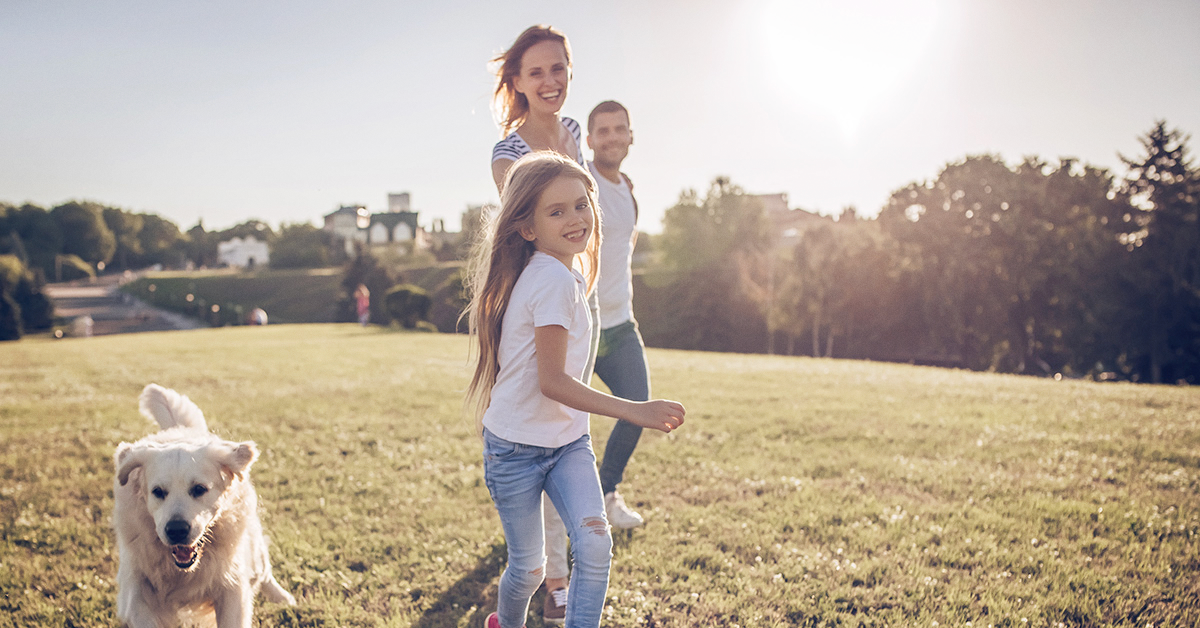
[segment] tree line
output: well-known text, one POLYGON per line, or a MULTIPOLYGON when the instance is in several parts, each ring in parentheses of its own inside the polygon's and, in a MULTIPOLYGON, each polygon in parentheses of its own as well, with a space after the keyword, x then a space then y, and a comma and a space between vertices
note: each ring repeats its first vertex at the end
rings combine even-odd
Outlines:
POLYGON ((1189 159, 1186 135, 1160 121, 1140 139, 1142 155, 1121 158, 1128 171, 1122 176, 1065 157, 1053 163, 1031 156, 1012 166, 995 155, 975 155, 947 164, 935 178, 896 189, 875 219, 863 219, 850 207, 840 217, 817 220, 802 230, 796 243, 785 246, 761 203, 725 178, 716 179, 705 196, 688 191, 667 211, 658 245, 663 263, 638 278, 639 315, 648 344, 676 348, 777 353, 914 362, 1002 372, 1123 379, 1148 382, 1200 382, 1200 171, 1189 159))
POLYGON ((0 340, 18 339, 25 332, 51 328, 53 308, 41 290, 47 282, 94 278, 98 271, 137 269, 158 266, 169 268, 212 267, 218 265, 218 244, 231 238, 252 236, 269 244, 274 268, 316 268, 345 262, 345 253, 332 235, 307 223, 284 224, 277 232, 260 220, 250 220, 224 230, 207 231, 201 221, 185 232, 172 221, 152 213, 140 213, 86 201, 70 201, 48 209, 29 203, 19 206, 0 202, 0 340))
MULTIPOLYGON (((898 361, 1004 372, 1156 382, 1200 382, 1200 172, 1188 156, 1188 136, 1160 121, 1140 139, 1141 155, 1121 158, 1127 170, 1122 176, 1066 157, 1053 162, 1030 156, 1013 165, 994 155, 973 155, 947 164, 935 178, 896 189, 876 218, 866 219, 849 207, 838 218, 815 217, 787 237, 757 199, 726 178, 717 178, 704 195, 689 190, 666 212, 661 236, 639 239, 639 253, 653 248, 652 260, 635 278, 635 308, 649 346, 720 351, 761 352, 898 361)), ((453 276, 439 282, 431 303, 405 285, 391 264, 362 253, 349 261, 332 235, 308 224, 285 225, 277 232, 256 219, 223 231, 209 232, 200 224, 185 232, 161 217, 78 201, 52 208, 0 206, 0 320, 16 315, 29 330, 48 326, 51 310, 39 291, 47 278, 69 279, 92 274, 94 268, 215 266, 218 241, 251 235, 270 244, 272 267, 320 267, 345 263, 341 308, 351 321, 349 293, 361 282, 375 294, 372 309, 403 305, 453 321, 462 296, 453 276)))
POLYGON ((284 224, 277 232, 263 221, 252 219, 224 230, 207 231, 201 221, 184 233, 175 223, 156 214, 135 212, 86 201, 71 201, 48 209, 32 204, 16 206, 0 202, 0 255, 15 255, 32 271, 40 273, 49 281, 63 281, 95 275, 95 271, 137 269, 160 265, 164 267, 213 267, 217 265, 218 243, 237 237, 252 236, 271 245, 272 266, 279 268, 307 268, 342 263, 328 233, 307 223, 284 224))

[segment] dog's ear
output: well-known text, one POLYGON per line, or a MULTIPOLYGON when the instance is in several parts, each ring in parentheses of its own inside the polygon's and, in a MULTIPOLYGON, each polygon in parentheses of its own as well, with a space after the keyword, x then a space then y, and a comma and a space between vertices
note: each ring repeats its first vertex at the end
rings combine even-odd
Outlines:
POLYGON ((142 467, 145 463, 145 450, 137 447, 129 443, 122 442, 117 448, 114 458, 117 472, 117 478, 120 485, 124 486, 128 481, 130 473, 136 469, 142 467))
POLYGON ((245 441, 240 443, 224 442, 226 449, 221 459, 222 467, 238 479, 243 479, 253 463, 257 460, 259 453, 255 443, 251 441, 245 441))

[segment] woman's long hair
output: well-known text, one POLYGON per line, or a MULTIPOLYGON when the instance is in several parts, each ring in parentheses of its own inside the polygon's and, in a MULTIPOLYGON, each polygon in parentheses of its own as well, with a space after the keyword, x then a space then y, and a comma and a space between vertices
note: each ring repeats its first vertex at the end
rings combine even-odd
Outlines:
POLYGON ((529 103, 526 96, 516 91, 513 82, 515 77, 520 74, 522 57, 527 50, 534 45, 547 40, 560 42, 564 48, 569 72, 571 64, 571 48, 565 35, 554 27, 546 25, 536 25, 530 27, 520 34, 510 48, 492 59, 492 63, 495 67, 496 85, 492 100, 493 112, 501 129, 501 137, 505 137, 524 122, 529 110, 529 103))
POLYGON ((473 248, 464 283, 470 303, 461 316, 467 318, 469 331, 477 340, 477 362, 465 401, 467 412, 474 415, 477 431, 482 434, 482 416, 490 404, 491 392, 499 372, 498 355, 502 323, 514 285, 536 249, 534 243, 526 240, 519 231, 530 224, 543 192, 549 184, 562 176, 580 179, 586 190, 593 217, 593 227, 585 251, 579 255, 588 293, 594 288, 599 272, 601 221, 596 194, 596 184, 590 173, 572 160, 552 151, 538 151, 522 157, 509 168, 504 183, 499 210, 483 216, 484 225, 473 248))

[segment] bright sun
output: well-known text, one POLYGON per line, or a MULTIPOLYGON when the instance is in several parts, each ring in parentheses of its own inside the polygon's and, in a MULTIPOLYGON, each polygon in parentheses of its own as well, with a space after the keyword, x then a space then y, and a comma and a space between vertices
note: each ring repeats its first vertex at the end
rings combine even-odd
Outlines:
POLYGON ((762 15, 763 41, 772 77, 786 97, 806 101, 824 110, 836 120, 847 140, 853 140, 866 114, 886 106, 889 92, 915 68, 930 41, 938 15, 938 0, 769 0, 762 15))

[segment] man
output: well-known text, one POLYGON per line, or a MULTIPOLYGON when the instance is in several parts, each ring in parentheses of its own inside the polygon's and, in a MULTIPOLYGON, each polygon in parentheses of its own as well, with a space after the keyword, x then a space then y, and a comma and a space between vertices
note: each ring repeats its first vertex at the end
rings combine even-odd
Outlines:
MULTIPOLYGON (((601 329, 595 372, 615 396, 635 401, 647 401, 650 395, 649 377, 644 347, 632 310, 632 255, 636 238, 637 204, 632 193, 632 182, 619 170, 633 141, 628 111, 616 101, 604 101, 589 113, 586 142, 593 152, 593 160, 587 164, 597 183, 602 219, 601 271, 597 289, 601 329)), ((608 521, 614 528, 629 529, 643 525, 643 518, 627 506, 617 489, 627 464, 640 438, 642 428, 623 421, 617 421, 608 439, 599 471, 608 521)), ((568 579, 565 529, 548 500, 545 504, 547 568, 544 618, 547 622, 560 623, 564 622, 568 579)))

